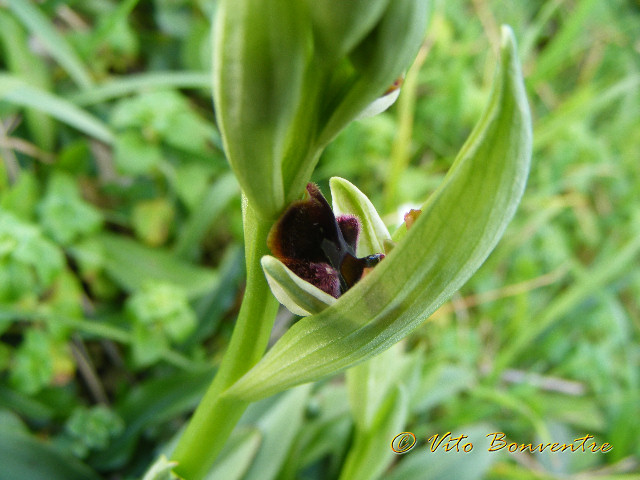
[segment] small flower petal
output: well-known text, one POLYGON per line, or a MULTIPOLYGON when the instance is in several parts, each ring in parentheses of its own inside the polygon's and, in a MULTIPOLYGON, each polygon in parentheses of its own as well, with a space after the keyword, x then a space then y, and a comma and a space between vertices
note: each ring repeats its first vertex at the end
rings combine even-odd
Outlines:
POLYGON ((348 215, 354 216, 360 220, 361 224, 361 231, 358 240, 357 251, 359 255, 369 255, 381 252, 387 252, 384 244, 392 239, 384 223, 372 203, 367 196, 351 183, 343 178, 337 177, 330 178, 330 186, 334 212, 339 216, 348 215))
POLYGON ((306 316, 318 313, 334 303, 337 299, 326 293, 319 288, 302 279, 284 265, 281 261, 274 257, 270 256, 264 256, 261 261, 264 272, 272 292, 279 302, 294 314, 302 316, 306 316))

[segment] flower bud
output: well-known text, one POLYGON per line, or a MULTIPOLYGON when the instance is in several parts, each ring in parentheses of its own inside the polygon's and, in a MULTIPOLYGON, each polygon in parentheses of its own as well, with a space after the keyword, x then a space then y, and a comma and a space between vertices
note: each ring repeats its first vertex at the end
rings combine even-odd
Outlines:
POLYGON ((282 176, 282 165, 290 138, 295 135, 295 117, 302 101, 302 84, 310 53, 311 28, 305 6, 300 1, 284 0, 222 0, 219 5, 215 30, 214 53, 214 96, 217 119, 222 135, 227 156, 231 166, 252 206, 264 217, 275 217, 285 207, 285 187, 282 176))
POLYGON ((262 218, 276 219, 288 204, 295 200, 308 182, 322 150, 339 131, 356 118, 378 113, 392 104, 399 92, 387 91, 409 66, 423 39, 427 18, 427 0, 306 0, 220 0, 214 38, 214 96, 217 119, 229 162, 248 200, 262 218))

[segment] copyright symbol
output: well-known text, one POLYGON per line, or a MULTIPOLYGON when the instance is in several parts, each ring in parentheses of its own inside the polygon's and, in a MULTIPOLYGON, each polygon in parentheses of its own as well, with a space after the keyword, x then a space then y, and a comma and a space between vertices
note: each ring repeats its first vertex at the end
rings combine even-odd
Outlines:
POLYGON ((403 454, 407 452, 413 448, 416 443, 416 439, 415 435, 411 432, 402 432, 394 437, 390 444, 392 451, 398 454, 403 454))

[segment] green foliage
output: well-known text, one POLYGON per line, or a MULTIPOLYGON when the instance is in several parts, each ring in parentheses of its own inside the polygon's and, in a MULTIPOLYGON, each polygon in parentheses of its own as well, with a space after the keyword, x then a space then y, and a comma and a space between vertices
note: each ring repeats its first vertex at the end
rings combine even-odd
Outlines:
POLYGON ((0 299, 6 303, 25 301, 31 297, 41 294, 50 286, 63 269, 63 256, 60 250, 53 242, 46 238, 37 226, 20 220, 7 211, 0 211, 0 276, 0 299))
POLYGON ((196 318, 195 314, 189 305, 185 291, 176 285, 165 283, 149 283, 142 286, 126 303, 126 309, 133 328, 133 354, 136 365, 148 365, 157 361, 168 347, 170 343, 178 343, 184 341, 193 331, 196 325, 196 318))
POLYGON ((89 234, 94 233, 100 229, 102 219, 99 211, 93 206, 83 201, 80 195, 77 184, 71 176, 59 173, 52 175, 49 181, 47 191, 40 205, 39 213, 40 223, 47 234, 61 245, 68 245, 80 238, 89 234))
MULTIPOLYGON (((328 193, 330 177, 343 177, 366 193, 393 237, 405 211, 422 204, 440 185, 489 98, 500 23, 513 26, 533 120, 533 161, 522 204, 494 252, 458 293, 402 344, 348 373, 256 403, 248 409, 210 474, 212 478, 269 478, 317 480, 333 478, 446 478, 503 480, 603 476, 617 480, 635 478, 640 459, 638 442, 640 306, 638 173, 640 82, 637 48, 640 14, 634 2, 592 0, 524 2, 485 1, 432 1, 429 30, 414 67, 407 71, 399 102, 382 115, 351 123, 320 156, 312 179, 328 193), (588 432, 615 447, 608 454, 527 454, 523 458, 486 452, 485 434, 502 430, 511 442, 569 441, 588 432), (428 452, 427 437, 449 431, 473 436, 475 447, 470 454, 428 452), (388 446, 399 431, 414 431, 420 443, 410 453, 397 457, 388 446)), ((211 19, 218 1, 0 0, 0 466, 0 478, 56 479, 141 478, 160 451, 170 456, 178 431, 201 399, 226 348, 244 289, 240 190, 224 159, 211 101, 211 19)), ((371 76, 388 59, 399 62, 416 51, 388 43, 392 53, 373 59, 366 52, 386 40, 384 27, 363 41, 360 35, 404 2, 307 2, 316 21, 317 61, 329 64, 345 51, 366 75, 352 88, 380 90, 371 76)), ((312 99, 297 117, 322 106, 326 141, 342 128, 354 108, 344 83, 340 94, 312 99)), ((427 242, 451 231, 450 219, 420 235, 427 242)), ((297 90, 295 76, 277 84, 283 98, 297 90)), ((295 167, 283 166, 283 181, 295 183, 295 167)), ((247 137, 238 138, 243 149, 261 149, 247 137)), ((171 463, 158 464, 158 474, 170 478, 171 463)), ((336 84, 353 72, 334 68, 336 84)), ((351 201, 348 192, 337 193, 333 204, 351 201)), ((263 174, 256 168, 248 180, 261 183, 263 174)))
POLYGON ((98 405, 89 409, 81 407, 76 409, 71 415, 67 421, 66 426, 66 431, 71 438, 72 445, 70 447, 75 455, 81 458, 86 457, 90 450, 102 450, 106 448, 112 438, 120 434, 124 428, 124 423, 116 414, 106 407, 98 405))

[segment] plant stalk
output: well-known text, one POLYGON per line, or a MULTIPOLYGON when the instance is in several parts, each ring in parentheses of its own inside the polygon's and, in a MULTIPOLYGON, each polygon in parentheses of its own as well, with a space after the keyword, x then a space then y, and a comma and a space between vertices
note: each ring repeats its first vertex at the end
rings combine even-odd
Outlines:
POLYGON ((263 255, 268 254, 267 237, 273 221, 261 219, 245 199, 243 210, 247 277, 246 288, 239 314, 227 351, 224 356, 217 374, 179 441, 171 459, 179 463, 175 469, 176 473, 188 480, 200 480, 206 475, 226 442, 233 429, 250 402, 232 401, 222 395, 224 391, 259 361, 266 349, 278 307, 278 303, 271 293, 261 268, 260 260, 263 255))

